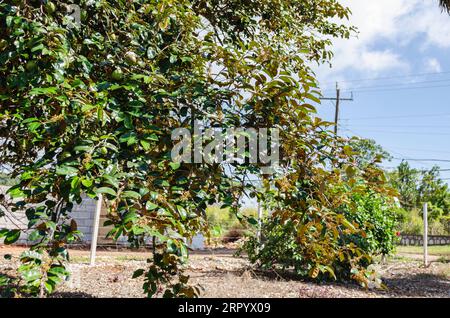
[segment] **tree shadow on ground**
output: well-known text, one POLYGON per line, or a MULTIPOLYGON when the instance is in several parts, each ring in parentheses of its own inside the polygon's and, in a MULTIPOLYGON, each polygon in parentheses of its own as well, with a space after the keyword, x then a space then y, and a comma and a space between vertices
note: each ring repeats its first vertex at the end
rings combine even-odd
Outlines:
MULTIPOLYGON (((390 277, 382 277, 382 280, 387 289, 377 288, 371 288, 370 292, 386 297, 450 297, 450 281, 445 276, 441 275, 421 273, 407 273, 400 276, 390 277)), ((336 281, 327 279, 318 281, 305 277, 298 276, 295 272, 291 271, 271 270, 264 270, 247 267, 237 270, 227 270, 209 269, 198 276, 215 277, 219 277, 226 273, 240 277, 244 277, 247 274, 256 279, 279 281, 294 281, 301 282, 323 287, 330 286, 338 287, 346 289, 350 291, 362 291, 366 289, 353 280, 336 281)))
POLYGON ((96 298, 96 297, 90 294, 83 292, 56 292, 49 297, 51 298, 96 298))
POLYGON ((392 293, 408 297, 450 297, 450 282, 444 275, 437 275, 422 273, 406 275, 400 277, 388 277, 383 278, 383 282, 389 289, 392 293))

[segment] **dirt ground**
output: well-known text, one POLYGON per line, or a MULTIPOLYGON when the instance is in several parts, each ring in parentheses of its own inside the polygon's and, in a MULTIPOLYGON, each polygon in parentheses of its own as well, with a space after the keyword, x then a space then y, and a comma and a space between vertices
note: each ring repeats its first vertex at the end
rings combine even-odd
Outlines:
MULTIPOLYGON (((281 298, 302 298, 321 297, 332 298, 349 297, 353 298, 396 297, 441 297, 450 298, 450 263, 448 258, 433 258, 430 266, 426 268, 422 267, 420 259, 415 258, 410 255, 398 255, 387 260, 386 264, 375 265, 388 290, 366 290, 353 283, 325 283, 319 284, 303 280, 295 280, 287 277, 283 277, 278 273, 263 273, 253 270, 245 258, 235 258, 231 250, 217 250, 192 254, 186 271, 191 277, 191 283, 200 285, 202 289, 201 297, 248 298, 252 297, 281 298)), ((125 250, 117 251, 102 250, 98 252, 96 265, 92 267, 88 265, 89 251, 74 250, 70 252, 72 259, 69 268, 72 273, 72 278, 60 287, 54 297, 143 297, 142 290, 142 280, 130 278, 135 270, 146 267, 146 253, 125 250)), ((0 273, 13 274, 13 264, 3 258, 3 254, 12 254, 18 256, 24 248, 2 246, 0 250, 0 273)))

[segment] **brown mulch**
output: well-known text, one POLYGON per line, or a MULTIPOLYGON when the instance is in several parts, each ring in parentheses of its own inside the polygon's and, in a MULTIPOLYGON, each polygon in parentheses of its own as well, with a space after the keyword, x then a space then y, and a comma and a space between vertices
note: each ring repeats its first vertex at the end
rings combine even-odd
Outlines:
MULTIPOLYGON (((297 280, 275 272, 261 272, 253 270, 245 258, 235 258, 230 251, 220 250, 212 253, 196 253, 191 256, 187 271, 191 278, 191 283, 200 285, 202 289, 202 297, 248 298, 255 297, 280 298, 303 298, 320 297, 333 298, 416 297, 441 297, 450 298, 450 264, 443 262, 434 262, 427 268, 420 267, 420 261, 391 259, 386 265, 377 265, 377 269, 388 289, 387 291, 375 289, 367 290, 353 283, 323 283, 319 284, 303 280, 297 280)), ((74 260, 70 267, 72 275, 70 280, 64 283, 52 297, 143 297, 142 290, 142 279, 132 279, 131 276, 136 269, 146 267, 145 259, 148 254, 125 251, 101 251, 98 256, 98 263, 92 267, 87 264, 88 251, 72 251, 74 260)), ((14 271, 11 262, 3 259, 3 254, 10 253, 17 255, 21 252, 19 248, 0 248, 0 273, 13 275, 14 271)))

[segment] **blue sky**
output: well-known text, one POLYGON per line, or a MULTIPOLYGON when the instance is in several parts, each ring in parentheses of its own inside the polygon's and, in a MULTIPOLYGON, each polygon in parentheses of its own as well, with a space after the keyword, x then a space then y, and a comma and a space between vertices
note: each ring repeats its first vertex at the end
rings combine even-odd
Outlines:
MULTIPOLYGON (((349 22, 359 28, 359 35, 348 40, 336 40, 333 48, 335 55, 332 68, 325 66, 316 70, 324 95, 332 97, 335 95, 334 82, 339 81, 343 97, 348 97, 353 90, 354 102, 341 102, 340 129, 342 135, 358 135, 362 137, 374 139, 396 158, 429 159, 450 160, 450 16, 440 11, 437 0, 343 0, 342 3, 350 7, 353 13, 349 22), (376 78, 378 80, 359 80, 376 78)), ((318 107, 320 116, 331 121, 334 117, 334 104, 327 101, 318 107)), ((427 162, 411 161, 412 166, 420 168, 429 168, 437 163, 427 162)), ((395 160, 384 165, 388 167, 396 166, 400 161, 395 160)), ((440 167, 450 169, 450 162, 441 162, 440 167)), ((450 172, 442 172, 442 178, 450 178, 450 172)))

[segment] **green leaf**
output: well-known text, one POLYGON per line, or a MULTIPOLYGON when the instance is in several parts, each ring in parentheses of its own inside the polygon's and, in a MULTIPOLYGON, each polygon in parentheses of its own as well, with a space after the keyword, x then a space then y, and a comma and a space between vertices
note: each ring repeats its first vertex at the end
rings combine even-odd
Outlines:
POLYGON ((146 149, 146 151, 150 149, 150 143, 148 141, 144 140, 140 140, 140 143, 144 149, 145 151, 146 149))
POLYGON ((74 150, 78 152, 78 151, 81 152, 90 152, 92 149, 92 147, 87 145, 81 145, 74 147, 74 150))
POLYGON ((26 250, 28 251, 24 251, 20 256, 20 258, 24 263, 24 261, 33 260, 42 260, 43 255, 40 253, 36 251, 30 250, 26 250))
POLYGON ((134 125, 133 124, 132 118, 130 116, 126 116, 124 120, 124 124, 125 128, 129 129, 133 129, 134 125))
POLYGON ((0 229, 0 238, 1 238, 7 235, 8 232, 9 234, 9 230, 7 229, 0 229))
POLYGON ((90 188, 92 186, 93 182, 93 180, 89 179, 82 178, 81 181, 82 185, 87 188, 90 188))
POLYGON ((42 275, 39 269, 40 268, 34 268, 36 267, 31 268, 23 266, 19 267, 19 272, 20 272, 23 279, 29 283, 31 283, 38 280, 42 277, 42 275))
POLYGON ((9 189, 8 189, 7 193, 10 197, 14 199, 17 198, 23 198, 25 195, 25 193, 21 190, 20 185, 16 185, 18 186, 14 186, 9 189))
POLYGON ((122 193, 122 197, 126 198, 130 198, 137 199, 137 200, 141 198, 140 194, 134 191, 125 191, 122 193))
POLYGON ((341 221, 343 225, 347 228, 351 230, 355 230, 355 229, 354 225, 350 223, 347 219, 343 218, 342 219, 341 221))
POLYGON ((6 19, 6 25, 7 27, 11 27, 13 18, 15 17, 11 16, 7 16, 6 19))
POLYGON ((46 290, 49 294, 53 293, 55 286, 53 282, 50 281, 52 280, 46 280, 48 281, 44 282, 44 286, 46 290))
POLYGON ((138 216, 137 213, 133 212, 130 212, 126 213, 123 219, 123 223, 128 223, 128 222, 136 220, 138 216))
POLYGON ((54 266, 50 268, 48 272, 55 275, 68 275, 68 273, 64 266, 54 266))
POLYGON ((150 211, 154 210, 158 208, 158 205, 155 204, 149 201, 147 201, 146 204, 146 208, 149 212, 150 211))
POLYGON ((31 52, 41 51, 45 48, 43 44, 42 43, 36 46, 31 49, 31 52))
POLYGON ((179 169, 181 164, 176 162, 173 162, 169 163, 170 167, 174 170, 175 170, 179 169))
POLYGON ((32 96, 37 95, 53 95, 58 93, 58 88, 56 87, 46 87, 48 88, 36 87, 38 88, 34 88, 30 91, 30 95, 32 96))
POLYGON ((71 188, 73 189, 77 189, 79 187, 80 183, 80 178, 77 176, 76 176, 72 179, 71 184, 71 188))
POLYGON ((116 191, 111 188, 107 187, 100 187, 102 188, 98 188, 95 192, 99 194, 108 194, 113 196, 117 196, 117 195, 116 191))
POLYGON ((9 245, 15 243, 20 237, 21 231, 17 229, 13 229, 15 230, 10 230, 6 236, 4 240, 4 244, 9 245))
POLYGON ((74 167, 68 166, 58 166, 56 169, 56 174, 59 175, 74 175, 78 174, 78 169, 74 167))
POLYGON ((133 273, 133 274, 132 278, 134 279, 139 277, 143 275, 144 273, 144 269, 139 269, 137 270, 133 273))
POLYGON ((151 134, 147 136, 146 137, 147 140, 154 141, 159 141, 159 137, 155 134, 153 134, 155 133, 151 134))
POLYGON ((258 225, 258 220, 254 219, 256 218, 251 217, 247 220, 250 224, 254 225, 258 225))
POLYGON ((28 128, 30 132, 35 132, 41 125, 41 123, 39 122, 32 122, 28 124, 28 128))

